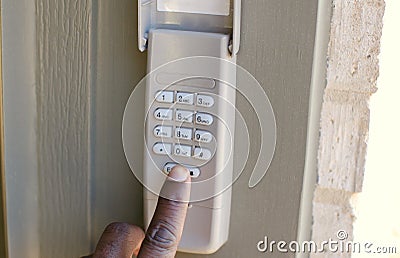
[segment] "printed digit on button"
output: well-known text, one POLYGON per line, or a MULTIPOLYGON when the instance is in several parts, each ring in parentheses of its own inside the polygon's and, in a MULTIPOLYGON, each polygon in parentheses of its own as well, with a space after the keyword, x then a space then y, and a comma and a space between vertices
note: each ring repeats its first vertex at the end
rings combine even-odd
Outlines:
POLYGON ((173 111, 170 109, 158 108, 154 113, 155 118, 158 120, 166 120, 171 121, 173 117, 173 111))
POLYGON ((195 133, 195 138, 194 136, 195 141, 200 142, 206 143, 210 143, 212 141, 213 137, 213 135, 209 132, 201 130, 196 130, 195 133))
POLYGON ((200 93, 197 97, 197 106, 206 107, 212 107, 214 104, 214 99, 210 96, 204 95, 200 95, 200 93))
POLYGON ((189 157, 191 156, 192 148, 191 146, 186 145, 182 145, 176 144, 178 145, 175 145, 174 153, 176 156, 189 157))
POLYGON ((212 124, 213 123, 213 119, 212 115, 205 113, 197 113, 196 116, 196 123, 200 125, 206 125, 208 126, 212 124))
POLYGON ((187 128, 177 127, 175 131, 175 136, 177 139, 190 140, 192 139, 193 130, 191 128, 187 128))
POLYGON ((155 97, 157 102, 166 103, 173 103, 174 97, 174 92, 172 91, 158 91, 155 97))
POLYGON ((177 94, 177 98, 176 102, 179 104, 183 104, 192 105, 194 104, 194 94, 190 93, 182 92, 178 92, 177 94))
POLYGON ((172 126, 163 126, 159 125, 161 126, 156 126, 153 131, 154 135, 154 136, 162 138, 168 138, 172 137, 172 126))
POLYGON ((177 110, 176 113, 176 118, 175 118, 177 122, 180 122, 193 123, 193 117, 194 113, 193 111, 183 110, 177 110))

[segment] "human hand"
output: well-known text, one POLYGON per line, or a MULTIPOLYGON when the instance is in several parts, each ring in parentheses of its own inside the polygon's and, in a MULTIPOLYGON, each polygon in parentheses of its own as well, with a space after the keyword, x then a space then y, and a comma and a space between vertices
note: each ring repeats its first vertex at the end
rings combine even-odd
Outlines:
POLYGON ((187 169, 181 166, 175 166, 170 173, 162 188, 162 193, 159 199, 155 213, 146 234, 140 227, 126 223, 113 223, 107 226, 98 243, 94 254, 86 258, 130 258, 134 255, 140 258, 145 257, 174 257, 181 237, 186 216, 190 194, 190 186, 191 178, 187 169))

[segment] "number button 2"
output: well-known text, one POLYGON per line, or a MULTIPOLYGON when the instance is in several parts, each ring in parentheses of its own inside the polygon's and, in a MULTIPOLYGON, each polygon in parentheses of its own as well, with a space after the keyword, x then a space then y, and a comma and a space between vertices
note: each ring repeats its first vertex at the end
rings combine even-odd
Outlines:
POLYGON ((194 103, 194 94, 190 93, 182 92, 178 92, 177 95, 177 102, 178 104, 182 104, 193 105, 194 103))

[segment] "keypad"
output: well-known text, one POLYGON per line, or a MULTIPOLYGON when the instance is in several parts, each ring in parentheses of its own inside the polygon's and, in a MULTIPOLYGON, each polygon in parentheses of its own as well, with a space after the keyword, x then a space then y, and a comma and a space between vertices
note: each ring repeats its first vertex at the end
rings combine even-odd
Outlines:
MULTIPOLYGON (((214 116, 207 112, 207 108, 211 108, 215 103, 214 98, 209 95, 177 91, 158 91, 155 95, 155 101, 162 104, 176 104, 168 108, 161 106, 154 111, 154 116, 156 120, 163 121, 169 121, 168 125, 160 124, 155 126, 153 130, 154 136, 161 139, 153 145, 153 152, 158 155, 173 155, 177 157, 187 158, 189 163, 191 157, 203 161, 208 161, 212 159, 212 151, 206 146, 212 142, 214 137, 211 132, 203 129, 212 125, 214 121, 214 116), (201 125, 201 130, 196 127, 201 125), (174 144, 171 140, 175 137, 174 144), (201 143, 206 145, 200 147, 201 143), (174 124, 170 125, 172 120, 174 124), (191 106, 195 108, 188 108, 191 106)), ((189 170, 192 177, 195 178, 199 177, 201 173, 200 168, 194 167, 189 165, 185 165, 189 170)), ((168 174, 177 163, 170 162, 164 165, 163 171, 168 174)))

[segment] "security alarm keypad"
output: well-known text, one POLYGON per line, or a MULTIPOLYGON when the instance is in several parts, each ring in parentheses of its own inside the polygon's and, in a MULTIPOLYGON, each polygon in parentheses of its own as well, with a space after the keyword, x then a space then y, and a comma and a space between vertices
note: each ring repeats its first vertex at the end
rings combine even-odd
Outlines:
POLYGON ((235 133, 236 67, 236 56, 239 50, 240 40, 240 22, 241 0, 166 0, 158 1, 138 0, 138 46, 141 51, 148 50, 145 102, 145 147, 143 159, 144 210, 145 226, 148 227, 154 213, 165 179, 175 165, 179 164, 187 167, 192 178, 190 202, 181 240, 178 247, 179 251, 192 253, 207 254, 216 252, 228 239, 229 232, 233 170, 233 143, 235 133))
MULTIPOLYGON (((192 92, 161 90, 154 95, 155 104, 162 103, 172 105, 169 107, 157 107, 154 113, 154 118, 161 122, 154 127, 153 132, 154 136, 161 140, 158 142, 154 143, 153 150, 156 155, 172 155, 178 157, 188 157, 186 167, 190 170, 190 175, 194 178, 198 178, 201 173, 201 169, 190 165, 191 158, 204 161, 209 161, 212 157, 213 150, 211 150, 209 143, 213 142, 214 136, 209 130, 214 121, 214 115, 207 113, 207 109, 213 106, 215 101, 213 96, 192 92), (171 140, 175 139, 175 143, 171 140)), ((163 166, 163 171, 168 174, 177 163, 173 162, 168 162, 163 166)))

